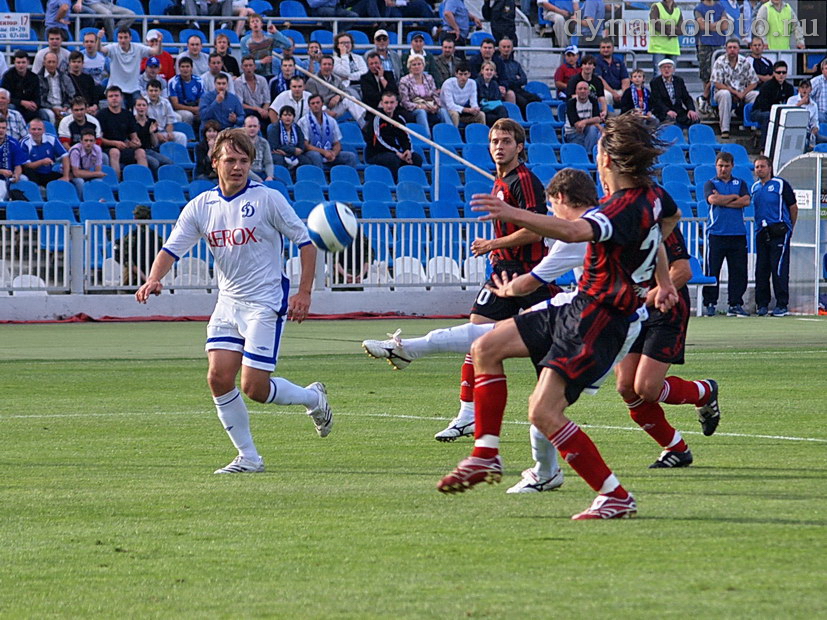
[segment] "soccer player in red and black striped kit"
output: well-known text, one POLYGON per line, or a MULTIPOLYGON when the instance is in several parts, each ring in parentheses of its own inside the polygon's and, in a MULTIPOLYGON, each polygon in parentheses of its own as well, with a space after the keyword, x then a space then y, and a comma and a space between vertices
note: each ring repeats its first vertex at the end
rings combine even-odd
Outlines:
MULTIPOLYGON (((489 150, 496 167, 496 177, 492 194, 515 208, 542 215, 547 213, 545 190, 542 183, 526 166, 525 129, 512 119, 498 119, 489 130, 489 150)), ((547 249, 540 235, 512 223, 495 221, 493 239, 476 239, 470 247, 475 257, 488 254, 494 273, 507 272, 509 276, 529 273, 545 256, 547 249)), ((493 282, 489 279, 477 295, 469 320, 474 324, 491 323, 514 317, 522 310, 548 298, 561 290, 554 285, 542 287, 533 293, 524 297, 500 298, 485 287, 493 282)), ((461 371, 460 411, 446 428, 435 435, 437 441, 450 442, 460 437, 474 434, 474 367, 470 355, 466 355, 461 371)))
MULTIPOLYGON (((598 146, 597 166, 609 197, 600 210, 573 221, 544 217, 511 207, 494 196, 476 195, 471 202, 476 211, 489 211, 482 219, 507 220, 549 237, 568 242, 590 241, 576 297, 560 310, 554 324, 553 345, 540 365, 544 367, 529 403, 529 420, 550 439, 565 461, 599 494, 589 508, 571 517, 577 520, 628 517, 637 513, 637 503, 616 478, 585 431, 563 414, 584 390, 591 390, 611 371, 638 330, 636 324, 654 273, 658 285, 653 303, 664 312, 677 303, 677 294, 670 280, 661 238, 670 235, 681 215, 665 191, 652 185, 652 167, 663 149, 645 120, 630 114, 608 119, 598 146)), ((473 453, 437 484, 440 491, 454 493, 484 481, 499 481, 502 471, 499 444, 502 414, 490 415, 486 411, 502 411, 498 404, 507 398, 505 376, 487 375, 476 377, 476 398, 493 401, 490 408, 481 403, 473 453)))
MULTIPOLYGON (((674 376, 666 376, 671 364, 683 364, 686 333, 690 311, 690 299, 686 283, 691 277, 690 257, 680 230, 676 229, 664 241, 669 266, 670 277, 678 292, 678 302, 666 313, 654 308, 649 308, 649 317, 643 324, 640 335, 624 358, 616 367, 617 389, 629 408, 632 419, 663 448, 662 454, 649 468, 669 468, 689 466, 693 461, 692 453, 680 433, 668 423, 660 403, 675 404, 695 404, 704 435, 710 436, 716 431, 720 418, 717 382, 711 379, 690 381, 674 376)), ((648 294, 649 300, 653 300, 656 292, 653 288, 648 294)))

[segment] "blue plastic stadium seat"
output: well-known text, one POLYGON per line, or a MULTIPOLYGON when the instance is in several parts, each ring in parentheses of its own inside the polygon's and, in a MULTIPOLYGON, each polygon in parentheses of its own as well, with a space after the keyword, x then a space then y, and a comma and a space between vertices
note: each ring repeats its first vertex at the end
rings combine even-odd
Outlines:
POLYGON ((302 200, 293 202, 293 207, 297 215, 302 219, 306 219, 309 215, 309 214, 316 205, 317 203, 310 201, 302 200))
POLYGON ((729 144, 725 144, 721 146, 721 150, 729 153, 733 155, 735 167, 740 166, 752 167, 752 162, 746 149, 743 145, 735 143, 731 143, 729 144))
POLYGON ((154 195, 156 198, 162 201, 172 202, 183 206, 187 201, 184 191, 184 185, 170 180, 160 180, 155 184, 154 195))
POLYGON ((664 184, 669 182, 682 184, 688 187, 691 183, 686 169, 678 165, 667 165, 662 170, 662 180, 664 184))
POLYGON ((362 207, 362 217, 365 219, 390 219, 392 216, 390 210, 389 205, 385 203, 372 200, 367 200, 362 207))
POLYGON ((365 183, 370 182, 374 182, 384 184, 390 187, 395 185, 392 175, 389 169, 383 166, 375 165, 367 165, 364 172, 365 183))
POLYGON ((304 180, 305 181, 297 181, 293 187, 294 197, 294 201, 307 200, 317 204, 326 200, 321 186, 316 182, 304 180))
POLYGON ((541 164, 534 167, 532 171, 540 180, 544 186, 551 180, 558 170, 560 166, 559 165, 541 164))
POLYGON ((503 102, 502 104, 505 108, 508 114, 509 118, 517 122, 526 129, 531 125, 524 118, 520 109, 515 103, 507 102, 503 102))
POLYGON ((144 204, 149 204, 152 202, 149 195, 147 186, 134 181, 124 181, 119 184, 118 189, 118 195, 119 201, 132 201, 144 204))
POLYGON ((688 146, 683 131, 679 126, 666 124, 660 127, 657 133, 658 138, 666 142, 683 147, 688 146))
POLYGON ((33 204, 23 201, 13 201, 6 204, 6 220, 39 220, 41 219, 37 211, 37 209, 33 204))
POLYGON ((490 154, 489 148, 487 146, 474 144, 476 145, 467 145, 463 152, 463 156, 466 160, 483 169, 494 170, 495 166, 490 154))
POLYGON ((46 187, 47 201, 60 201, 65 202, 71 205, 75 205, 79 204, 80 200, 74 185, 69 182, 60 180, 56 180, 48 183, 46 187))
POLYGON ((116 202, 110 185, 98 179, 93 180, 85 182, 83 187, 84 201, 90 202, 91 201, 113 206, 116 202))
POLYGON ((142 4, 139 0, 116 0, 116 5, 133 11, 137 15, 145 15, 144 8, 142 4))
POLYGON ((361 206, 363 200, 358 196, 357 186, 347 181, 334 181, 330 183, 328 194, 329 200, 348 203, 355 206, 361 206))
POLYGON ((430 214, 433 219, 448 219, 459 218, 459 211, 456 204, 450 201, 446 201, 442 199, 433 203, 430 208, 430 214))
POLYGON ((138 164, 129 164, 122 169, 123 181, 134 181, 142 184, 151 189, 155 184, 152 174, 149 168, 138 164))
POLYGON ((596 166, 589 160, 589 156, 585 149, 582 145, 568 143, 561 146, 560 161, 565 166, 570 166, 587 170, 596 170, 596 166))
POLYGON ((689 132, 689 141, 690 145, 695 144, 701 144, 716 145, 717 143, 714 131, 711 127, 701 124, 690 125, 688 132, 689 132))
POLYGON ((558 160, 554 150, 548 144, 534 143, 528 144, 528 163, 533 168, 538 165, 550 165, 560 169, 564 167, 558 160))
POLYGON ((203 44, 205 45, 208 43, 206 35, 199 30, 191 28, 185 28, 179 32, 178 39, 180 43, 186 43, 191 36, 197 36, 201 39, 203 44))
POLYGON ((536 102, 529 102, 526 108, 526 121, 531 124, 536 123, 547 123, 559 126, 560 122, 555 118, 551 108, 548 104, 534 101, 536 102))
POLYGON ((433 202, 438 202, 448 203, 456 205, 460 205, 464 202, 459 193, 459 189, 458 185, 447 181, 441 181, 438 188, 440 192, 437 199, 436 193, 432 191, 433 202))
POLYGON ((531 93, 538 95, 543 103, 550 103, 555 100, 551 93, 549 86, 543 82, 535 80, 529 80, 525 86, 525 90, 531 93))
POLYGON ((292 40, 294 44, 294 52, 300 54, 306 53, 306 41, 303 34, 300 31, 292 29, 281 29, 280 33, 292 40))
POLYGON ((394 202, 391 191, 392 183, 390 184, 373 181, 366 181, 363 187, 362 193, 366 203, 369 201, 381 202, 389 204, 394 202))
POLYGON ((300 165, 296 171, 296 176, 297 184, 302 181, 314 183, 322 189, 326 189, 328 185, 323 169, 311 164, 304 165, 300 165))
POLYGON ((119 201, 115 207, 115 220, 130 220, 134 219, 133 212, 138 203, 131 201, 119 201))
POLYGON ((680 202, 695 202, 690 192, 689 187, 681 183, 667 182, 662 185, 675 201, 680 202))
POLYGON ((204 192, 212 189, 217 186, 217 180, 198 179, 191 182, 189 186, 189 192, 190 199, 192 199, 204 192))
POLYGON ((398 171, 398 182, 401 183, 406 182, 418 184, 424 186, 429 186, 425 173, 423 169, 417 166, 409 165, 404 165, 398 171))
POLYGON ((457 128, 453 124, 445 123, 438 123, 432 127, 433 141, 444 147, 461 151, 466 144, 463 140, 457 128))
POLYGON ((163 180, 172 181, 182 186, 182 190, 188 186, 189 182, 185 170, 177 164, 171 165, 163 165, 158 170, 158 178, 159 182, 163 180))
POLYGON ((277 180, 264 181, 264 184, 267 187, 275 190, 282 194, 289 202, 290 198, 289 190, 286 185, 282 182, 277 180))
POLYGON ((344 165, 336 165, 330 169, 330 179, 331 183, 337 181, 345 181, 356 186, 361 186, 361 181, 357 170, 350 166, 344 165))
MULTIPOLYGON (((47 201, 43 206, 43 220, 65 220, 70 222, 70 224, 77 224, 78 220, 71 205, 62 201, 52 200, 54 201, 47 201)), ((65 246, 65 227, 57 225, 50 225, 42 228, 40 238, 40 248, 45 250, 56 251, 63 251, 65 246)))
POLYGON ((697 217, 704 219, 708 218, 710 207, 709 203, 705 200, 701 199, 696 202, 695 215, 697 217))
POLYGON ((26 180, 22 180, 10 185, 9 189, 16 189, 22 191, 26 197, 27 200, 35 206, 42 206, 43 201, 40 188, 36 183, 26 180))
POLYGON ((481 144, 487 146, 489 141, 488 139, 489 129, 485 124, 479 123, 472 123, 467 126, 465 130, 465 140, 467 144, 481 144))
POLYGON ((79 220, 81 224, 88 220, 112 220, 111 208, 106 204, 99 202, 85 201, 80 204, 79 211, 79 220))
POLYGON ((673 145, 666 150, 658 159, 658 164, 663 166, 670 165, 675 165, 687 168, 694 167, 694 164, 687 163, 683 149, 677 145, 673 145))
POLYGON ((186 170, 191 170, 195 168, 195 165, 190 158, 187 148, 174 142, 166 142, 161 145, 160 150, 161 154, 165 155, 174 161, 174 163, 186 170))
POLYGON ((464 198, 465 202, 470 202, 474 194, 491 194, 492 183, 487 183, 476 181, 472 181, 465 184, 464 191, 464 198))
POLYGON ((282 17, 307 17, 307 13, 303 4, 295 0, 283 0, 279 6, 279 15, 282 17))
POLYGON ((397 186, 396 196, 398 201, 412 201, 421 204, 427 203, 428 200, 425 194, 425 190, 423 186, 417 183, 404 182, 400 182, 397 186))
POLYGON ((713 165, 714 167, 716 154, 714 149, 711 145, 705 144, 691 144, 689 150, 689 158, 691 163, 697 166, 700 165, 713 165))
POLYGON ((293 185, 293 181, 290 172, 286 167, 279 165, 274 165, 274 179, 281 181, 287 188, 291 188, 293 185))
POLYGON ((403 199, 398 202, 396 208, 396 217, 399 219, 422 219, 426 218, 423 202, 413 200, 403 199))
MULTIPOLYGON (((310 35, 309 41, 317 41, 322 47, 323 53, 330 54, 332 53, 333 39, 333 33, 329 30, 319 29, 313 31, 310 35)), ((284 7, 286 2, 291 2, 294 0, 285 0, 281 3, 280 8, 284 7)))
POLYGON ((342 147, 347 150, 358 153, 366 147, 365 142, 360 128, 356 122, 346 122, 339 125, 342 135, 342 147))
POLYGON ((529 132, 529 142, 533 144, 541 144, 546 145, 550 144, 555 145, 559 145, 560 143, 557 132, 557 128, 551 123, 536 123, 531 125, 529 132))

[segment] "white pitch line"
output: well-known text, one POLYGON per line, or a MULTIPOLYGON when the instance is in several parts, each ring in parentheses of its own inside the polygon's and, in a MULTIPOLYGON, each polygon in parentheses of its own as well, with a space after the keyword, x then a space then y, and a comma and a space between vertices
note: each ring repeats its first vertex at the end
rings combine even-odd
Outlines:
MULTIPOLYGON (((137 412, 103 413, 57 413, 0 415, 0 420, 23 419, 99 418, 111 417, 156 416, 176 416, 208 414, 212 411, 205 410, 204 412, 183 411, 175 412, 137 412)), ((827 443, 827 439, 823 438, 738 433, 716 432, 715 436, 806 442, 827 443)), ((338 412, 334 415, 349 417, 382 418, 422 421, 450 421, 452 418, 431 417, 400 414, 378 413, 359 413, 338 412)), ((581 424, 582 427, 604 430, 643 432, 639 427, 629 427, 605 425, 581 424)), ((302 412, 267 409, 269 410, 250 410, 250 412, 259 415, 307 415, 302 412)), ((503 420, 503 424, 529 426, 528 421, 503 420)), ((697 431, 680 431, 686 435, 703 435, 697 431)))

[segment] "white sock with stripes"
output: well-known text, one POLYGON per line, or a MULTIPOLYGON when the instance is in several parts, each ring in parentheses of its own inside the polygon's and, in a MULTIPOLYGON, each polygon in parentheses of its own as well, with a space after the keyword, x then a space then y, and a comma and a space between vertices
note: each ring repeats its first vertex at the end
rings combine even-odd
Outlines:
POLYGON ((407 338, 403 339, 404 346, 414 359, 430 354, 444 352, 466 353, 470 351, 471 345, 474 341, 494 328, 495 323, 477 324, 468 323, 450 328, 433 330, 421 338, 407 338))
POLYGON ((258 461, 259 455, 253 441, 250 430, 248 410, 241 394, 235 386, 229 393, 213 397, 219 419, 233 444, 241 456, 247 459, 258 461))
POLYGON ((313 409, 318 405, 319 397, 317 392, 294 384, 281 377, 275 377, 270 379, 270 392, 266 402, 285 405, 303 405, 308 409, 313 409))

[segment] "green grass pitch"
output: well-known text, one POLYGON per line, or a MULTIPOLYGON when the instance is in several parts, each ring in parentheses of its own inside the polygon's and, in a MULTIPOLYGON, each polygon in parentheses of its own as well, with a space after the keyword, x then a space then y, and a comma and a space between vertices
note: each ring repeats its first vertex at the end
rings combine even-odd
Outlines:
POLYGON ((610 380, 596 397, 583 397, 570 411, 572 419, 585 425, 611 467, 639 501, 638 519, 602 522, 572 522, 569 517, 589 505, 594 493, 569 469, 559 492, 510 497, 504 492, 531 462, 525 410, 534 375, 524 359, 507 364, 510 394, 501 448, 507 472, 502 485, 479 487, 459 496, 441 496, 434 484, 471 450, 469 440, 444 445, 431 438, 457 410, 459 356, 445 355, 418 361, 401 373, 361 352, 359 341, 401 327, 407 336, 457 322, 416 320, 308 323, 287 326, 278 373, 300 384, 325 381, 337 419, 331 436, 320 440, 300 409, 250 404, 254 437, 267 462, 268 473, 251 476, 212 476, 235 454, 215 415, 205 382, 204 325, 181 323, 0 326, 0 419, 3 431, 0 486, 0 617, 539 618, 811 618, 827 616, 827 426, 827 320, 790 318, 692 319, 686 365, 675 373, 687 378, 717 378, 724 418, 715 437, 703 438, 691 407, 666 407, 670 419, 685 435, 696 459, 693 467, 676 471, 647 469, 660 449, 632 423, 610 380))

